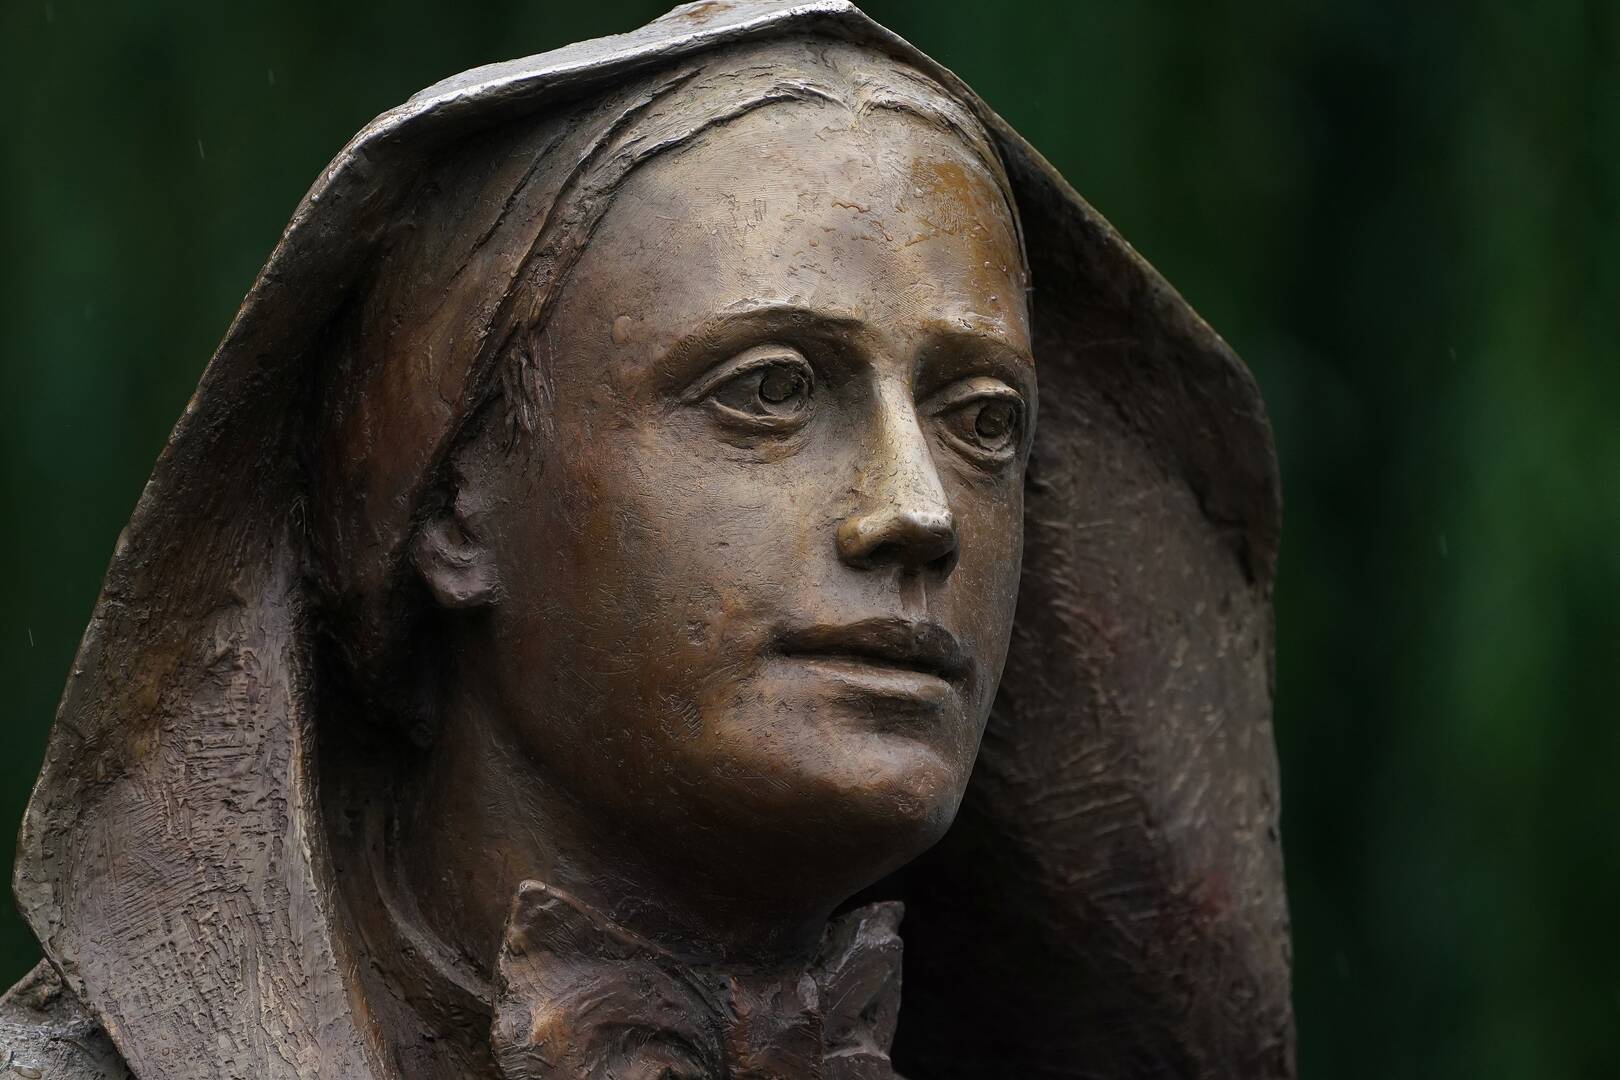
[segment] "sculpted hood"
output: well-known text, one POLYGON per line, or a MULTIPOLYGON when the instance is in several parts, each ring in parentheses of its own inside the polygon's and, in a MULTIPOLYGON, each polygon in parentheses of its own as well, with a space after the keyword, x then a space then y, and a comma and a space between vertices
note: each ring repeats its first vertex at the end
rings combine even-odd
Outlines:
MULTIPOLYGON (((687 5, 636 31, 455 75, 372 121, 325 169, 299 207, 212 360, 122 534, 66 689, 21 836, 14 888, 47 956, 141 1077, 382 1078, 397 1075, 376 1042, 355 967, 364 962, 336 904, 316 777, 309 478, 303 468, 333 325, 419 178, 467 135, 537 114, 636 74, 730 43, 822 34, 890 54, 928 74, 977 111, 1005 161, 1028 246, 1042 410, 1027 483, 1024 573, 1011 652, 970 792, 951 836, 905 876, 906 1005, 899 1031, 920 1076, 1226 1075, 1263 1078, 1291 1075, 1292 1040, 1271 712, 1271 595, 1279 522, 1278 478, 1270 431, 1254 381, 1230 349, 1049 165, 955 77, 843 0, 725 0, 687 5)), ((467 357, 381 375, 419 402, 407 425, 370 434, 398 464, 369 495, 366 533, 351 537, 357 578, 385 578, 409 532, 411 507, 489 373, 467 357)))

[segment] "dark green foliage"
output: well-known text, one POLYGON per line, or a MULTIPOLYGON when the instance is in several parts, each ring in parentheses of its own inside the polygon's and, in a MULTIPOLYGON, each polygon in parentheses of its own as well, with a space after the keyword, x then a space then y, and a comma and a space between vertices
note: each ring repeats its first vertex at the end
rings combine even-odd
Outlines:
MULTIPOLYGON (((1620 1075, 1620 823, 1612 777, 1620 762, 1620 13, 1611 0, 1182 2, 871 0, 869 11, 960 72, 1062 170, 1232 342, 1256 371, 1274 411, 1288 505, 1279 591, 1278 723, 1296 943, 1302 1074, 1310 1080, 1598 1078, 1620 1075)), ((8 716, 0 732, 0 822, 18 821, 57 698, 116 536, 213 346, 308 181, 361 123, 437 78, 472 65, 632 26, 661 12, 659 1, 229 4, 13 0, 0 13, 5 130, 0 142, 0 346, 5 529, 0 674, 8 716)), ((38 949, 9 907, 0 920, 0 976, 9 981, 34 962, 38 949)))

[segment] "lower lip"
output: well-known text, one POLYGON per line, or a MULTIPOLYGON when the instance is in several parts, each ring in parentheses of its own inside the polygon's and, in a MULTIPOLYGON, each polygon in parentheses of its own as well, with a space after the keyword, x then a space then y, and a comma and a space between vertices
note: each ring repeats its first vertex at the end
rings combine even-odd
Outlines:
POLYGON ((949 702, 956 692, 952 683, 934 673, 850 657, 834 656, 795 656, 805 667, 865 696, 872 696, 928 706, 942 706, 949 702))

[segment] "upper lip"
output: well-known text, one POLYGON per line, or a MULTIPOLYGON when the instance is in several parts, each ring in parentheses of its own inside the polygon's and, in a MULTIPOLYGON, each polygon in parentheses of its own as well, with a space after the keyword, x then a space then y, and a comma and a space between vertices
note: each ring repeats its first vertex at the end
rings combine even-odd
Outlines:
POLYGON ((938 623, 892 617, 882 617, 841 624, 820 624, 797 628, 782 634, 778 644, 786 655, 848 657, 927 672, 951 680, 958 680, 967 673, 969 664, 967 655, 955 635, 938 623))

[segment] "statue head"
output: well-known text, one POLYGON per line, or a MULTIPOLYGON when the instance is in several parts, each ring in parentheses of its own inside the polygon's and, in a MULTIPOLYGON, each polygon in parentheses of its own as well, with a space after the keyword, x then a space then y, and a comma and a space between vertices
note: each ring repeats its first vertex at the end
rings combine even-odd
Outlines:
POLYGON ((1281 1076, 1289 1033, 1268 683, 1277 483, 1269 433, 1253 383, 1229 349, 1054 171, 951 74, 838 0, 729 0, 685 7, 635 34, 464 74, 426 91, 361 132, 306 197, 215 358, 120 543, 22 835, 18 893, 49 954, 140 1071, 388 1077, 391 1032, 488 1042, 492 969, 565 892, 593 912, 607 954, 766 966, 811 953, 834 911, 858 894, 906 900, 907 1024, 919 1074, 1052 1073, 1060 1060, 1281 1076), (183 1014, 221 1017, 210 1030, 268 1034, 240 1047, 209 1037, 175 1051, 140 1033, 183 1014), (439 949, 457 993, 409 981, 439 949), (156 1002, 142 993, 161 968, 197 972, 156 1002))
MULTIPOLYGON (((656 105, 619 122, 625 89, 572 115, 631 156, 599 194, 577 254, 537 286, 531 275, 469 283, 460 301, 476 312, 514 295, 497 390, 454 445, 442 483, 426 491, 407 555, 433 618, 435 679, 415 691, 435 695, 433 753, 464 763, 460 781, 523 792, 504 811, 517 819, 539 808, 555 863, 581 887, 615 877, 652 908, 687 900, 720 926, 826 911, 939 839, 962 798, 1009 642, 1021 563, 1023 469, 1033 437, 1036 385, 1020 237, 1008 183, 988 136, 968 108, 916 70, 852 45, 781 42, 706 58, 700 70, 654 75, 656 105)), ((416 286, 447 227, 423 222, 370 301, 367 325, 437 319, 416 286)), ((502 909, 521 879, 548 873, 495 839, 479 856, 501 869, 466 868, 502 909)), ((458 217, 468 198, 488 198, 483 175, 458 164, 455 178, 438 178, 417 213, 458 217)), ((473 818, 439 823, 457 836, 489 834, 488 806, 435 796, 423 812, 473 818)), ((479 154, 536 165, 536 124, 520 125, 479 145, 479 154)), ((500 219, 488 244, 530 244, 500 219)), ((568 219, 578 186, 544 211, 568 219)), ((419 347, 407 328, 382 347, 419 347)), ((531 213, 521 196, 504 215, 531 213)), ((578 185, 615 166, 596 163, 578 185)))

